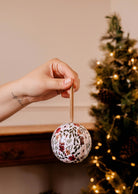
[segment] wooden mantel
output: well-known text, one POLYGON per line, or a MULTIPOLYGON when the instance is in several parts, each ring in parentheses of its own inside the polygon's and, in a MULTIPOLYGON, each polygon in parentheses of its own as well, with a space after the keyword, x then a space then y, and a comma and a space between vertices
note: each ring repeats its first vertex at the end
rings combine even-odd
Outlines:
MULTIPOLYGON (((45 125, 17 126, 1 126, 0 129, 0 167, 9 166, 35 164, 45 163, 51 161, 55 162, 57 160, 53 154, 53 153, 51 149, 51 138, 53 131, 60 125, 58 124, 47 124, 49 125, 45 125)), ((94 124, 90 123, 80 123, 89 130, 92 130, 94 124)))
MULTIPOLYGON (((47 133, 51 133, 61 124, 49 124, 45 125, 31 125, 15 126, 4 126, 0 127, 0 136, 15 135, 21 135, 38 134, 47 133)), ((93 128, 93 124, 91 123, 81 123, 81 125, 82 125, 89 130, 91 130, 93 128)))

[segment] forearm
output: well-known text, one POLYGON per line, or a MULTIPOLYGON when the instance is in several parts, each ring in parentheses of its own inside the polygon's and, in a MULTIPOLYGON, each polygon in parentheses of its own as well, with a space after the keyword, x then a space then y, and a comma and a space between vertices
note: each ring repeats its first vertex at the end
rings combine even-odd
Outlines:
POLYGON ((18 111, 26 106, 30 103, 28 97, 24 95, 23 90, 24 92, 24 89, 21 83, 20 84, 20 80, 15 80, 17 81, 10 82, 1 86, 0 87, 0 121, 2 121, 4 120, 18 111))

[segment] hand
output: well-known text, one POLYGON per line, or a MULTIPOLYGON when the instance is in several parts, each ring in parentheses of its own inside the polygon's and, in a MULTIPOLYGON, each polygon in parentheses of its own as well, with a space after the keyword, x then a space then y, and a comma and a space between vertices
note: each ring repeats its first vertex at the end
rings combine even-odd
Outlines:
POLYGON ((69 90, 72 85, 73 85, 74 89, 76 92, 79 88, 80 81, 76 72, 69 67, 70 66, 63 62, 58 59, 53 59, 42 65, 37 68, 19 80, 23 90, 23 96, 27 97, 30 103, 33 102, 39 101, 46 100, 53 97, 58 95, 59 93, 63 97, 68 98, 69 96, 69 90))

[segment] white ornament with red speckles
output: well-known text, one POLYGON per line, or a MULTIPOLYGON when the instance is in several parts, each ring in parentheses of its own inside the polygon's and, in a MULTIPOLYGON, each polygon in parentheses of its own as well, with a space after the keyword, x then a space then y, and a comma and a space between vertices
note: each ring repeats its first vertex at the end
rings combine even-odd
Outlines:
POLYGON ((66 124, 59 126, 54 132, 51 139, 51 144, 53 152, 58 159, 63 162, 68 163, 77 163, 83 161, 88 155, 91 149, 92 145, 92 141, 91 136, 88 130, 84 127, 78 124, 72 123, 66 123, 66 124))

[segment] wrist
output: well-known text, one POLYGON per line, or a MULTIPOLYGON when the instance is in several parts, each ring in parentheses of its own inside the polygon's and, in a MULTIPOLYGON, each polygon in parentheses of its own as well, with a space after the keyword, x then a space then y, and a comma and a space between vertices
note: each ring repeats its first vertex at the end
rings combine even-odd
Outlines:
POLYGON ((23 84, 22 85, 22 80, 20 79, 18 80, 17 80, 11 83, 11 95, 12 99, 13 99, 22 107, 24 107, 30 104, 31 102, 30 98, 25 93, 25 88, 23 84))

